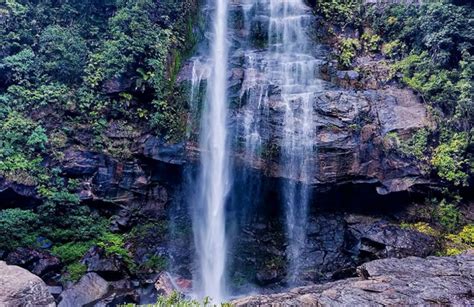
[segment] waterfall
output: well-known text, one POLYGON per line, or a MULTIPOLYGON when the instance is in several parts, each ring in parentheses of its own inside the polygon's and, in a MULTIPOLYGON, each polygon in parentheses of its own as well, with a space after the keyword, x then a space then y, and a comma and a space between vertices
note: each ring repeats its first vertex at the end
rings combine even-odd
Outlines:
POLYGON ((193 225, 195 237, 195 243, 199 265, 199 276, 195 277, 200 297, 209 296, 216 302, 220 302, 225 296, 226 233, 225 226, 225 205, 230 183, 227 138, 227 60, 227 0, 215 0, 213 23, 213 33, 210 42, 211 48, 210 75, 207 81, 207 92, 201 119, 200 145, 201 163, 201 172, 199 178, 199 195, 193 220, 193 225))
POLYGON ((284 204, 286 233, 288 243, 287 252, 288 268, 287 277, 290 284, 297 283, 301 267, 301 261, 306 239, 306 229, 311 179, 314 169, 316 135, 313 112, 313 98, 315 93, 322 91, 322 82, 318 75, 321 60, 316 57, 318 47, 311 43, 308 34, 313 18, 310 8, 306 6, 302 0, 246 0, 243 6, 246 38, 247 42, 242 48, 241 53, 245 54, 245 76, 242 83, 241 94, 244 106, 241 112, 242 132, 244 140, 244 158, 257 164, 261 163, 254 156, 258 154, 256 148, 261 148, 265 142, 270 148, 259 150, 273 153, 279 147, 279 171, 282 178, 286 178, 281 188, 281 197, 284 204), (279 118, 283 123, 283 131, 275 131, 268 116, 279 118), (261 40, 266 36, 265 44, 252 42, 256 37, 261 40))
POLYGON ((316 75, 317 67, 320 62, 309 53, 309 40, 307 36, 308 21, 311 21, 312 16, 303 0, 270 0, 270 7, 269 44, 278 68, 278 74, 281 79, 281 95, 284 107, 284 132, 281 144, 281 157, 282 171, 292 179, 283 184, 283 199, 286 210, 286 222, 288 246, 287 255, 289 261, 288 278, 290 283, 296 282, 300 271, 300 263, 306 239, 306 229, 310 191, 308 182, 314 168, 311 162, 313 158, 315 134, 313 122, 313 115, 312 96, 316 91, 320 91, 321 85, 316 75))

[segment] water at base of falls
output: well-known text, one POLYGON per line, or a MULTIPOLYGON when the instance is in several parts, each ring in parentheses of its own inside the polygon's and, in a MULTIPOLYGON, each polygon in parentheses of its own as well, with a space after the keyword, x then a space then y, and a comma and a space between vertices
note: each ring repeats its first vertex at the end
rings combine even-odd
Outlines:
MULTIPOLYGON (((214 5, 213 32, 210 41, 211 49, 210 68, 210 75, 207 81, 207 93, 202 114, 200 138, 201 169, 197 184, 199 188, 196 204, 192 204, 195 208, 193 223, 195 242, 199 268, 198 275, 194 277, 198 297, 211 297, 214 303, 221 302, 225 297, 226 234, 225 225, 225 204, 229 188, 229 168, 227 138, 227 94, 226 90, 227 58, 227 0, 216 0, 214 5)), ((193 80, 193 85, 200 80, 193 80)))

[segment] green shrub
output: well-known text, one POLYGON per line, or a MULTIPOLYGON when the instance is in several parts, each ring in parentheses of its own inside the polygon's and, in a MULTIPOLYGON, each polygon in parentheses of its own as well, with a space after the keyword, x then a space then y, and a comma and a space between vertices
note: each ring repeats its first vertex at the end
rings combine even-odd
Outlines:
POLYGON ((432 165, 435 167, 439 176, 443 179, 453 183, 455 185, 465 185, 469 176, 465 171, 468 160, 464 157, 467 146, 467 135, 464 133, 454 133, 451 138, 451 139, 446 142, 441 144, 434 150, 434 154, 431 160, 432 165))
POLYGON ((450 234, 445 237, 448 241, 446 244, 446 254, 450 256, 457 255, 467 250, 474 248, 474 224, 471 224, 464 226, 462 230, 456 234, 450 234))
POLYGON ((403 43, 398 40, 394 40, 383 44, 382 47, 382 53, 389 58, 393 59, 400 58, 406 51, 406 47, 403 43))
POLYGON ((379 50, 381 42, 381 38, 379 35, 366 32, 367 33, 362 34, 361 39, 363 47, 366 52, 376 52, 379 50))
POLYGON ((87 266, 81 263, 73 263, 66 266, 66 268, 67 276, 65 276, 64 280, 75 282, 79 280, 87 271, 87 266))
POLYGON ((359 42, 357 39, 349 38, 345 38, 347 39, 342 39, 342 40, 339 45, 339 52, 338 61, 341 66, 345 68, 350 68, 353 60, 357 54, 357 52, 361 47, 359 42))
MULTIPOLYGON (((233 306, 229 303, 223 303, 217 304, 213 303, 211 298, 207 297, 201 301, 193 300, 189 300, 185 299, 183 295, 175 291, 171 294, 167 296, 159 296, 156 304, 146 305, 146 307, 166 307, 170 306, 179 307, 208 307, 215 306, 228 307, 233 306)), ((121 307, 138 307, 141 305, 130 304, 126 304, 121 307)))
POLYGON ((129 252, 125 246, 125 239, 123 235, 106 232, 99 239, 97 245, 105 250, 106 255, 113 256, 117 256, 125 262, 129 268, 133 268, 135 264, 134 263, 132 258, 129 252))
POLYGON ((360 1, 352 0, 319 0, 316 5, 319 12, 329 21, 335 23, 340 23, 344 25, 352 23, 358 22, 360 17, 357 13, 360 7, 360 1))
POLYGON ((461 215, 459 211, 455 205, 447 203, 445 200, 442 200, 438 206, 436 212, 436 217, 438 221, 447 232, 454 232, 458 228, 460 223, 461 215))
POLYGON ((405 154, 409 156, 413 156, 420 160, 426 160, 426 152, 428 149, 428 139, 430 132, 426 129, 420 129, 415 132, 410 139, 406 141, 402 141, 400 145, 400 150, 405 154))
POLYGON ((413 224, 409 223, 402 223, 400 224, 401 228, 406 229, 411 229, 431 236, 436 237, 440 235, 440 233, 427 223, 425 222, 418 222, 413 224))
POLYGON ((141 269, 150 270, 152 270, 158 272, 165 270, 168 264, 168 263, 167 259, 161 256, 157 255, 152 255, 148 257, 148 259, 141 265, 141 269))
POLYGON ((17 247, 32 246, 36 243, 37 233, 36 231, 38 222, 38 215, 31 211, 15 208, 13 209, 6 209, 0 210, 0 249, 12 250, 17 247))
POLYGON ((62 262, 67 263, 71 263, 79 261, 85 254, 95 243, 91 241, 86 242, 69 242, 61 245, 57 245, 53 246, 52 251, 51 249, 52 254, 58 256, 62 262))

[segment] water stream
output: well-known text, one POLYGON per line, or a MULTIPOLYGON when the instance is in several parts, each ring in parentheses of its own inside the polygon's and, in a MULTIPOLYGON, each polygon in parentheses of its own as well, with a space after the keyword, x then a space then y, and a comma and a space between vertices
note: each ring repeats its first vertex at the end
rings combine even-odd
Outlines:
MULTIPOLYGON (((196 249, 199 265, 199 274, 195 278, 199 286, 198 293, 200 297, 209 296, 216 302, 222 301, 225 296, 225 284, 226 242, 225 217, 225 205, 230 183, 229 178, 229 159, 227 135, 227 94, 226 90, 227 70, 227 0, 215 0, 212 37, 211 42, 210 75, 207 81, 207 89, 201 119, 200 146, 201 160, 201 169, 198 182, 199 189, 195 215, 193 222, 196 249)), ((199 83, 194 78, 200 78, 199 74, 193 73, 193 85, 199 83)))

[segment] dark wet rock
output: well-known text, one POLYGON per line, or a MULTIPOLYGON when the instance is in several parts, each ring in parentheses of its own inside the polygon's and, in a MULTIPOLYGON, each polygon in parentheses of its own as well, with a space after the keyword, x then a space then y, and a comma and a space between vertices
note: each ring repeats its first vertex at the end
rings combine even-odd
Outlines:
MULTIPOLYGON (((419 256, 424 257, 434 254, 437 242, 430 236, 411 230, 401 228, 397 225, 373 217, 361 215, 346 215, 339 213, 320 212, 310 216, 306 228, 307 237, 298 262, 300 272, 292 282, 298 284, 320 283, 355 276, 357 266, 367 261, 391 257, 419 256)), ((283 225, 266 223, 253 223, 247 225, 240 234, 233 248, 234 264, 232 279, 237 281, 242 279, 249 280, 254 280, 257 285, 267 288, 287 283, 288 264, 283 225)), ((241 287, 236 283, 235 288, 241 287)))
POLYGON ((60 261, 57 257, 53 256, 45 251, 40 251, 28 248, 18 248, 8 254, 5 260, 10 265, 15 265, 20 266, 28 270, 34 274, 43 277, 48 273, 56 270, 60 268, 60 261))
POLYGON ((151 135, 145 135, 141 140, 137 152, 143 155, 144 157, 163 162, 171 164, 175 164, 180 165, 185 162, 185 143, 169 144, 163 140, 155 136, 151 135))
POLYGON ((27 207, 29 206, 33 206, 39 203, 39 196, 36 190, 36 186, 33 184, 25 184, 12 181, 5 178, 0 175, 0 198, 2 201, 0 208, 4 208, 14 206, 18 206, 18 203, 20 203, 27 207))
POLYGON ((284 275, 275 268, 261 268, 256 274, 256 280, 259 285, 264 286, 277 282, 283 279, 284 275))
POLYGON ((322 306, 343 305, 347 306, 368 305, 410 305, 423 306, 435 304, 440 305, 456 305, 469 306, 474 304, 474 298, 472 294, 472 281, 474 277, 474 252, 470 251, 465 254, 454 257, 429 257, 425 259, 414 257, 399 259, 394 258, 372 261, 363 265, 358 268, 359 277, 318 285, 296 288, 284 293, 246 297, 231 302, 237 306, 322 306))
POLYGON ((108 293, 110 284, 104 279, 95 273, 88 273, 82 277, 79 281, 67 289, 60 295, 58 307, 81 306, 93 302, 102 298, 108 293))
POLYGON ((409 229, 403 229, 396 225, 391 224, 385 221, 376 220, 363 216, 352 215, 345 218, 350 232, 358 242, 356 252, 361 259, 367 259, 371 260, 376 259, 393 257, 400 258, 410 256, 414 256, 425 257, 433 254, 436 248, 436 240, 431 236, 409 229))
MULTIPOLYGON (((314 115, 317 132, 315 136, 316 151, 313 162, 316 167, 313 177, 306 180, 315 185, 322 185, 353 183, 370 183, 378 186, 377 192, 381 194, 410 190, 413 186, 428 184, 429 180, 420 168, 415 160, 402 154, 393 146, 387 146, 386 133, 396 132, 401 139, 408 139, 416 130, 430 125, 426 110, 414 93, 408 90, 388 87, 377 91, 349 91, 329 89, 315 95, 313 99, 314 103, 314 115)), ((283 171, 278 157, 279 145, 283 136, 283 114, 279 107, 281 103, 277 97, 270 101, 269 116, 262 118, 260 133, 263 140, 270 143, 264 144, 264 152, 269 152, 265 148, 271 149, 276 152, 261 159, 251 159, 247 157, 240 162, 253 168, 263 170, 268 176, 285 178, 289 175, 283 171)), ((256 112, 247 110, 253 106, 244 106, 237 114, 236 123, 243 122, 244 112, 256 112)), ((241 139, 245 139, 245 135, 240 135, 241 139)), ((244 131, 243 126, 237 131, 244 131)), ((300 178, 287 178, 296 180, 300 178)))
POLYGON ((82 151, 68 150, 65 154, 64 160, 65 162, 62 167, 63 172, 67 175, 72 177, 81 176, 90 176, 95 174, 100 166, 104 163, 105 157, 100 154, 86 151, 82 151))
POLYGON ((132 84, 133 84, 133 80, 122 76, 120 77, 119 77, 108 80, 105 81, 102 87, 103 92, 110 95, 113 94, 117 94, 126 91, 131 88, 132 84))
POLYGON ((170 296, 173 292, 177 292, 187 294, 191 293, 192 289, 192 281, 179 276, 173 276, 168 272, 161 272, 158 276, 155 283, 154 282, 154 287, 159 295, 166 296, 170 296))
POLYGON ((122 259, 112 255, 107 255, 103 249, 99 247, 95 246, 90 249, 84 256, 81 262, 87 266, 87 272, 94 272, 98 274, 103 278, 109 281, 119 280, 123 278, 126 274, 127 270, 126 266, 122 259))
POLYGON ((8 265, 4 262, 0 260, 0 306, 10 307, 23 306, 41 306, 50 307, 55 306, 54 298, 49 292, 45 283, 37 276, 18 266, 8 265))

